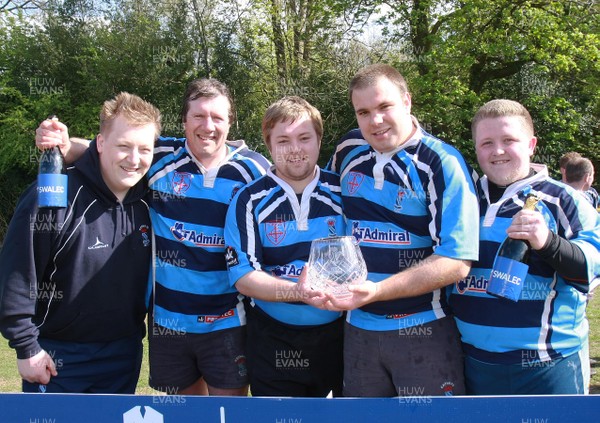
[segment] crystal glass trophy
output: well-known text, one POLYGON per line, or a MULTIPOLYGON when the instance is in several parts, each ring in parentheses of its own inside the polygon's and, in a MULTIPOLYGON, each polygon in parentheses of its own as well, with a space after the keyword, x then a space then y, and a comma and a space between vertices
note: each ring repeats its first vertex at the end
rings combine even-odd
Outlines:
POLYGON ((349 296, 348 285, 353 284, 362 284, 367 278, 367 269, 361 252, 354 236, 344 236, 340 237, 331 237, 316 239, 312 241, 308 265, 307 282, 312 288, 332 294, 336 297, 341 298, 349 296))

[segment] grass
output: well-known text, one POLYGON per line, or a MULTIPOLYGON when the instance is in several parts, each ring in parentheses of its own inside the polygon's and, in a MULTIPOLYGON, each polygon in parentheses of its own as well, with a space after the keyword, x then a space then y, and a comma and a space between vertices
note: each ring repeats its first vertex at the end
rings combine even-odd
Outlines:
MULTIPOLYGON (((0 393, 13 392, 21 392, 21 380, 18 374, 16 363, 16 356, 15 351, 8 347, 8 342, 0 336, 0 393)), ((148 349, 147 340, 144 340, 144 358, 137 387, 136 394, 147 395, 155 395, 160 393, 149 387, 148 382, 149 370, 147 356, 148 358, 148 349)))
POLYGON ((597 372, 591 376, 590 394, 600 394, 600 291, 596 290, 588 306, 587 314, 590 325, 590 358, 596 361, 592 365, 592 373, 597 372))
MULTIPOLYGON (((595 394, 600 394, 600 290, 589 303, 587 313, 590 324, 590 357, 597 361, 592 366, 592 371, 596 370, 597 373, 592 375, 590 389, 590 393, 595 394)), ((21 392, 21 383, 16 366, 16 356, 13 350, 8 347, 8 343, 4 338, 0 338, 0 392, 21 392)), ((139 381, 136 393, 143 395, 155 395, 159 393, 148 386, 148 365, 147 342, 144 342, 144 358, 139 381)))

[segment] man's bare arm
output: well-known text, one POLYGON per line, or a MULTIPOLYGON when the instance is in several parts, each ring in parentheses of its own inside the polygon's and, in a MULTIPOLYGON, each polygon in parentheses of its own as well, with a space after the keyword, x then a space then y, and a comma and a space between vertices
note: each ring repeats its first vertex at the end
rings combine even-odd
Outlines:
POLYGON ((334 309, 349 310, 355 309, 370 303, 380 301, 387 301, 400 298, 414 297, 428 293, 448 285, 467 276, 472 262, 434 255, 428 257, 419 263, 401 272, 395 274, 377 283, 368 281, 364 284, 351 286, 349 288, 353 295, 349 298, 341 300, 331 297, 329 306, 334 309))
POLYGON ((243 294, 250 297, 272 302, 304 302, 311 305, 322 308, 322 304, 328 299, 322 292, 311 290, 307 285, 306 277, 307 271, 306 265, 296 283, 280 278, 272 276, 265 272, 255 270, 248 273, 241 277, 236 283, 236 288, 243 294))

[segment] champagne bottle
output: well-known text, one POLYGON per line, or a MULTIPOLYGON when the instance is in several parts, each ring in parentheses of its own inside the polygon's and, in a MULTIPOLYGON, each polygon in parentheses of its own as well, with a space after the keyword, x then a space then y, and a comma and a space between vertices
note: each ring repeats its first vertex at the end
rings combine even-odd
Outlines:
MULTIPOLYGON (((487 293, 494 296, 507 299, 516 302, 518 301, 528 272, 528 264, 530 249, 528 242, 524 240, 507 237, 501 245, 496 256, 491 273, 487 289, 487 293)), ((534 210, 539 198, 532 194, 528 194, 523 209, 526 210, 534 210)))
MULTIPOLYGON (((37 181, 38 201, 38 208, 61 208, 67 206, 67 176, 64 164, 64 158, 58 146, 44 150, 41 154, 37 181)), ((57 120, 56 116, 53 116, 49 119, 57 120)))

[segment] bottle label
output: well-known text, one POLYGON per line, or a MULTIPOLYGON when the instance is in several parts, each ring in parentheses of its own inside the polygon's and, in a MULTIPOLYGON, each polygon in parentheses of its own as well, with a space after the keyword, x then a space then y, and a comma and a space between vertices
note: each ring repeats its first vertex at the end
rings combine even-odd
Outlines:
POLYGON ((508 299, 515 302, 519 300, 521 292, 523 288, 525 279, 527 275, 529 266, 521 262, 500 256, 496 256, 487 289, 487 293, 491 295, 508 299))
POLYGON ((38 174, 38 184, 37 188, 38 194, 38 207, 67 207, 67 185, 68 177, 64 174, 38 174))

